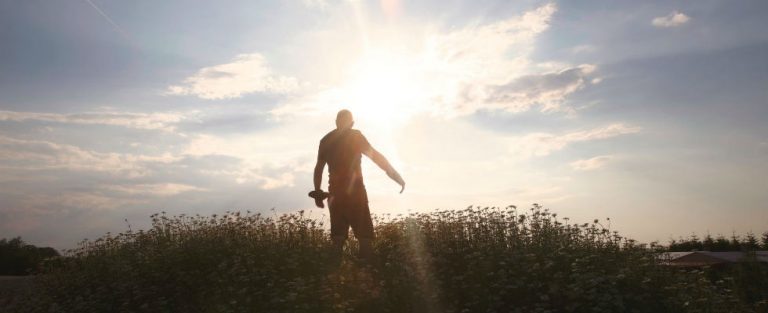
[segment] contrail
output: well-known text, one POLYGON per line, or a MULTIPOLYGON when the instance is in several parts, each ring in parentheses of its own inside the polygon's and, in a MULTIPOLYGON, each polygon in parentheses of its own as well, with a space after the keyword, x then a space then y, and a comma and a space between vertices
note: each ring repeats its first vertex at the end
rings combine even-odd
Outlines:
POLYGON ((115 22, 104 12, 90 0, 83 0, 86 2, 92 7, 103 17, 124 37, 130 41, 129 37, 125 31, 115 22))

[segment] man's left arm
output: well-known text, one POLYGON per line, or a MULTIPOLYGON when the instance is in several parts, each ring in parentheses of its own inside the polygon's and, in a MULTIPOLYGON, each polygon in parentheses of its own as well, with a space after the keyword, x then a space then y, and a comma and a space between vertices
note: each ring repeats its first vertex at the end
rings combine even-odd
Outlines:
POLYGON ((400 185, 401 189, 400 193, 404 192, 405 184, 403 179, 386 158, 382 154, 372 147, 365 137, 360 135, 361 141, 362 153, 372 160, 377 166, 384 170, 388 177, 400 185))
POLYGON ((404 179, 400 175, 383 155, 373 148, 372 147, 362 152, 367 156, 379 167, 384 170, 388 177, 400 185, 401 189, 400 193, 404 192, 405 184, 404 179))

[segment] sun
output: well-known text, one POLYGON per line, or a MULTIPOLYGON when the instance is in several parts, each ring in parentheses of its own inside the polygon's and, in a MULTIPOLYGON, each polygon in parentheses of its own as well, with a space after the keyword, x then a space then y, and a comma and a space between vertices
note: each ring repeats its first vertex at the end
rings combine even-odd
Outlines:
POLYGON ((372 124, 382 127, 394 127, 403 123, 426 108, 427 102, 420 62, 418 58, 411 54, 385 49, 371 49, 350 67, 348 78, 342 90, 348 102, 347 106, 353 113, 358 121, 372 124))

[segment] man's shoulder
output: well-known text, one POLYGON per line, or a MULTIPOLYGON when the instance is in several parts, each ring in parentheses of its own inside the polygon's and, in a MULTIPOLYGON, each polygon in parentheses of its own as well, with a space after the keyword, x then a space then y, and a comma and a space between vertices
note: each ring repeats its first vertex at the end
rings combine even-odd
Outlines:
POLYGON ((367 141, 367 140, 360 130, 356 129, 350 129, 348 132, 348 136, 351 140, 353 142, 358 143, 363 141, 367 141))
POLYGON ((343 138, 347 138, 347 140, 352 139, 353 143, 362 140, 367 142, 367 140, 360 130, 355 129, 351 129, 343 130, 334 129, 325 135, 320 141, 321 146, 327 145, 342 139, 343 138))
POLYGON ((335 129, 329 132, 321 138, 320 142, 322 143, 327 141, 332 137, 336 135, 337 130, 335 129))

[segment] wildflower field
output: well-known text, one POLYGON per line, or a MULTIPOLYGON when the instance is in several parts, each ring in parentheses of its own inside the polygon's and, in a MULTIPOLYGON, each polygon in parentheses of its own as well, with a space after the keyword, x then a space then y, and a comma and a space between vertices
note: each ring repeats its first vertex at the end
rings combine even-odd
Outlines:
POLYGON ((638 244, 602 226, 601 221, 577 225, 534 204, 531 209, 501 208, 471 208, 377 219, 375 249, 377 259, 370 264, 357 261, 355 240, 349 241, 341 265, 334 263, 327 227, 301 213, 273 217, 235 212, 216 217, 153 215, 153 227, 147 231, 125 232, 82 243, 79 248, 47 262, 33 281, 33 291, 3 309, 12 312, 747 312, 756 310, 754 304, 744 300, 729 277, 712 281, 705 272, 672 268, 662 265, 654 248, 638 244))

